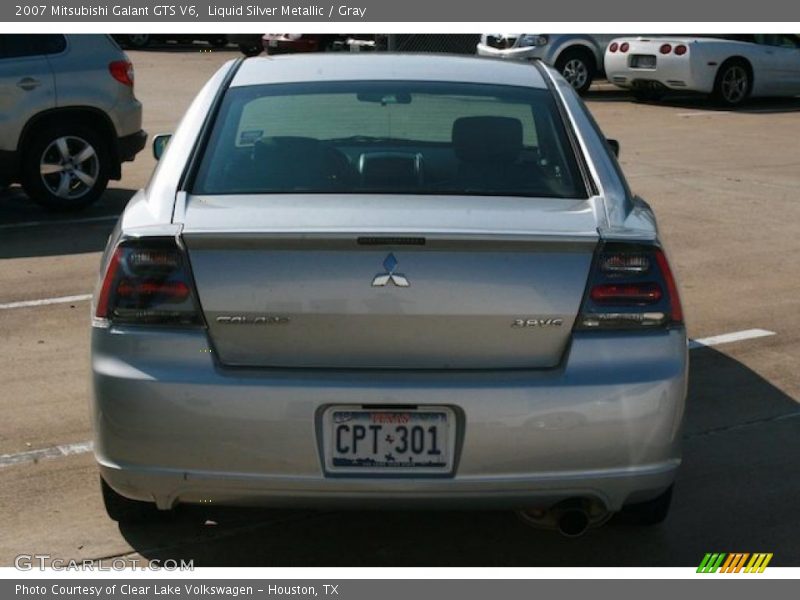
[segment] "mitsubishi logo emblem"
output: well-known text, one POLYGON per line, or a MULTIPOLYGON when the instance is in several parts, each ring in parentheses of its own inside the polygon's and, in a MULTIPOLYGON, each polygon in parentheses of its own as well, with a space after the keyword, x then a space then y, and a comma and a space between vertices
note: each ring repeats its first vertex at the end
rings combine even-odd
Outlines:
POLYGON ((398 262, 394 255, 390 253, 383 262, 383 266, 386 272, 377 274, 372 281, 372 287, 384 287, 390 282, 398 287, 409 287, 409 281, 403 274, 395 272, 398 262))

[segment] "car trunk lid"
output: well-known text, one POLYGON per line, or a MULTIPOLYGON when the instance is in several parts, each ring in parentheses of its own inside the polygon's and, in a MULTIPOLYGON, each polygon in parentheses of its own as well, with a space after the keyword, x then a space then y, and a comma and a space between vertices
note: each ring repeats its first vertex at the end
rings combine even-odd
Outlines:
POLYGON ((544 368, 557 366, 569 341, 572 324, 578 313, 598 237, 592 201, 485 197, 346 196, 285 196, 222 196, 189 198, 183 220, 183 238, 188 250, 199 297, 218 360, 225 365, 255 367, 465 369, 544 368))

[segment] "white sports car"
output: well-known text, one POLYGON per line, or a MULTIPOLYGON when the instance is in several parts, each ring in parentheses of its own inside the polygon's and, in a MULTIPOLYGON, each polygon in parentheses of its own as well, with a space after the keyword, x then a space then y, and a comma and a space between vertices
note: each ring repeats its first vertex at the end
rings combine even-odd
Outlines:
POLYGON ((710 94, 723 105, 736 106, 754 96, 800 96, 800 36, 792 34, 752 34, 748 35, 666 37, 640 37, 618 38, 612 41, 606 49, 604 61, 608 80, 619 87, 630 89, 639 97, 657 98, 669 90, 698 92, 710 94))

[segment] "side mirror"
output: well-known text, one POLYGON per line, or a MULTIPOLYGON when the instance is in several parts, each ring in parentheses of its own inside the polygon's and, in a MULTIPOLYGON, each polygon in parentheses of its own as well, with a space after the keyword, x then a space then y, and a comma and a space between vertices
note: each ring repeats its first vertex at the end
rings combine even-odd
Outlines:
POLYGON ((168 144, 171 138, 171 134, 159 134, 154 137, 152 147, 153 155, 156 160, 159 160, 165 151, 168 144))
POLYGON ((614 155, 618 158, 620 153, 620 144, 618 140, 612 139, 607 139, 607 143, 614 155))

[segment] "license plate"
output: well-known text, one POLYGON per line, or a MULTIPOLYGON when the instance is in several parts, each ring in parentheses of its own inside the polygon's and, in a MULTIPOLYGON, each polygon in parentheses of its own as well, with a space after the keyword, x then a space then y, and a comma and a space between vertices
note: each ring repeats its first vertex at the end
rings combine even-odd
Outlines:
POLYGON ((656 66, 656 56, 652 55, 631 55, 631 68, 639 68, 654 69, 656 66))
POLYGON ((428 407, 411 410, 366 409, 346 406, 329 408, 323 415, 324 448, 326 468, 332 472, 369 473, 446 473, 451 471, 455 438, 455 414, 448 408, 428 407))

